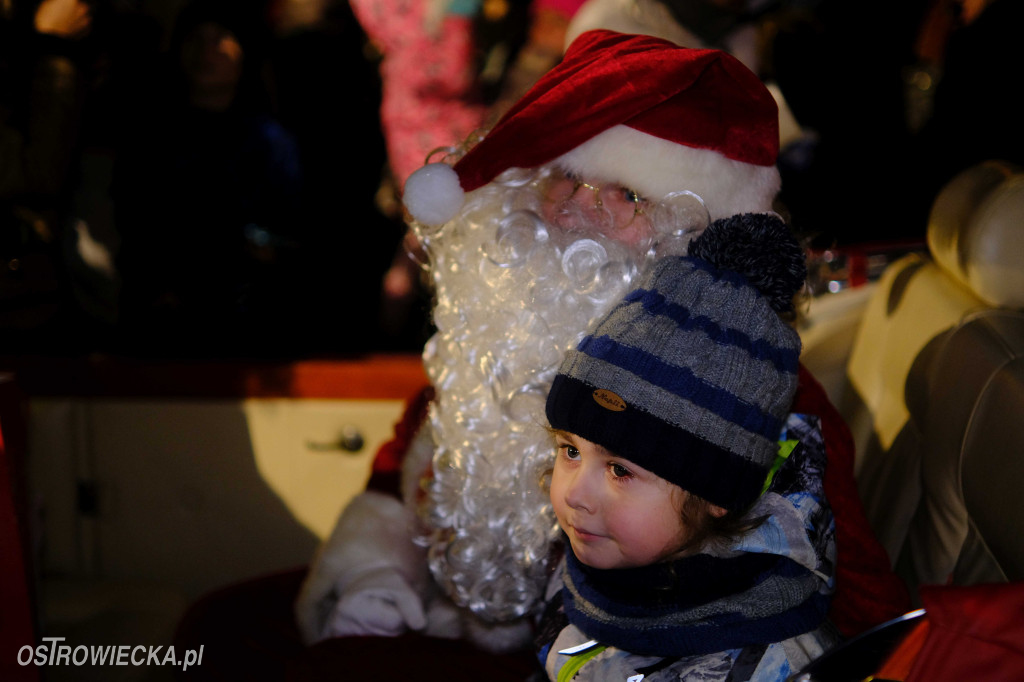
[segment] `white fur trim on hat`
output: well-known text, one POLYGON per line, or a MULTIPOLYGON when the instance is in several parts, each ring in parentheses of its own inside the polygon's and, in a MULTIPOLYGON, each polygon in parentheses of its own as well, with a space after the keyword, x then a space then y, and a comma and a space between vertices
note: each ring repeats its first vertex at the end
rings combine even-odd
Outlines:
POLYGON ((557 162, 566 169, 596 182, 613 181, 638 192, 646 198, 657 201, 673 192, 690 191, 702 198, 713 220, 743 213, 763 213, 773 210, 773 201, 781 186, 781 179, 776 166, 762 166, 733 160, 716 151, 685 146, 638 131, 625 125, 617 125, 600 133, 559 158, 557 162))

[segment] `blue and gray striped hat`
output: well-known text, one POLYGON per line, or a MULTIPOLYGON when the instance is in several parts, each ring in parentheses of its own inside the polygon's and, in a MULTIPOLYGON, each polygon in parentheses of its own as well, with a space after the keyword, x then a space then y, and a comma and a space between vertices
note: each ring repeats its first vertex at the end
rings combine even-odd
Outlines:
POLYGON ((805 279, 804 253, 786 225, 776 218, 763 215, 744 215, 716 222, 690 244, 688 256, 661 259, 643 276, 637 289, 628 294, 565 359, 549 393, 546 408, 551 427, 584 437, 723 508, 742 512, 757 499, 779 448, 777 442, 796 390, 800 337, 777 313, 792 310, 792 300, 805 279))

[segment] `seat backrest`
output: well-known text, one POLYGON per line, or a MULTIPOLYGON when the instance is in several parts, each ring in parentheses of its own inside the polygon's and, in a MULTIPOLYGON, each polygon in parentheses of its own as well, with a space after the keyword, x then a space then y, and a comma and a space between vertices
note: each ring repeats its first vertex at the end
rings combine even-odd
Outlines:
POLYGON ((857 442, 856 475, 869 521, 901 574, 911 586, 952 580, 963 583, 1024 578, 1023 544, 1012 540, 1024 532, 1024 505, 1012 503, 1024 496, 1024 385, 1024 183, 1024 171, 1010 164, 989 162, 967 170, 945 187, 935 201, 928 229, 929 256, 911 255, 892 264, 883 275, 866 308, 847 366, 848 386, 839 403, 857 442))
POLYGON ((964 321, 935 339, 920 355, 906 384, 911 420, 919 433, 921 497, 897 560, 897 572, 912 585, 953 583, 963 585, 1024 579, 1024 505, 1020 504, 1024 491, 1024 312, 990 308, 968 316, 964 321))

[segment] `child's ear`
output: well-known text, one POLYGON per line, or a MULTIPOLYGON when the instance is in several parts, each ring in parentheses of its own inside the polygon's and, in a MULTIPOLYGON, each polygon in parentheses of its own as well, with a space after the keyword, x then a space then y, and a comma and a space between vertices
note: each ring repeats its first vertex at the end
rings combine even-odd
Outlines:
POLYGON ((709 503, 707 508, 708 512, 712 517, 717 518, 721 518, 729 512, 725 508, 709 503))

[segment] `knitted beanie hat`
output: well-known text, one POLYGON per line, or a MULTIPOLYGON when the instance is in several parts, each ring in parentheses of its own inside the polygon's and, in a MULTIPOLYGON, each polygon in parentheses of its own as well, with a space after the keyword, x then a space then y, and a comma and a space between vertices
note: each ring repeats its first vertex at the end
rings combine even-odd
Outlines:
POLYGON ((804 253, 786 225, 773 216, 749 214, 715 222, 691 243, 688 257, 669 257, 655 263, 638 284, 564 360, 549 392, 546 409, 550 425, 596 443, 692 493, 728 510, 743 511, 758 498, 778 450, 778 438, 796 392, 800 341, 798 335, 777 313, 792 311, 792 300, 806 277, 804 253))
POLYGON ((408 178, 402 199, 414 219, 431 226, 447 222, 461 207, 464 193, 486 185, 509 168, 534 168, 555 161, 586 178, 603 183, 616 182, 654 200, 684 189, 704 198, 713 219, 744 212, 767 212, 781 184, 775 164, 779 146, 778 106, 759 78, 730 54, 718 50, 685 48, 652 36, 622 34, 602 29, 583 33, 570 45, 563 60, 540 79, 453 168, 440 163, 429 164, 408 178))

